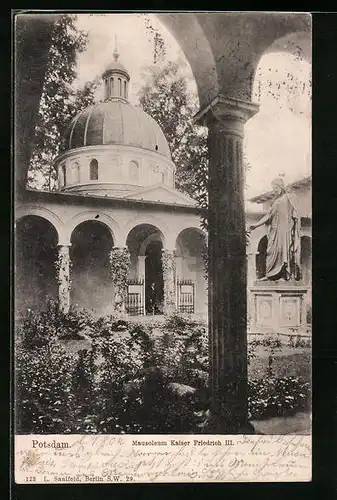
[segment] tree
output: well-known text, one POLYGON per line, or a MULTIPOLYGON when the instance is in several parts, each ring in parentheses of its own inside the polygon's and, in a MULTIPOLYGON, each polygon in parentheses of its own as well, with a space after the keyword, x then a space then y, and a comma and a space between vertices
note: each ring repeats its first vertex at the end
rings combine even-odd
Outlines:
POLYGON ((138 94, 140 106, 161 126, 170 147, 172 159, 177 168, 175 180, 177 189, 186 194, 196 199, 202 212, 207 209, 208 199, 207 187, 208 181, 207 129, 193 123, 193 117, 198 109, 198 99, 194 92, 189 91, 189 82, 184 71, 186 67, 181 61, 176 62, 170 62, 163 66, 158 67, 155 65, 146 69, 145 81, 138 94))
MULTIPOLYGON (((208 128, 196 125, 193 121, 193 117, 198 110, 198 98, 196 92, 189 89, 189 81, 186 75, 186 64, 180 61, 167 63, 161 66, 155 65, 146 69, 145 81, 138 94, 140 106, 161 126, 170 147, 172 159, 176 166, 175 188, 184 193, 196 199, 203 228, 207 231, 208 205, 208 147, 207 142, 208 128)), ((243 154, 245 174, 251 167, 247 159, 243 154)), ((207 267, 207 257, 205 253, 205 262, 207 267)))
POLYGON ((57 175, 53 168, 53 161, 59 151, 65 130, 71 119, 81 110, 94 102, 94 91, 98 83, 96 80, 86 83, 83 88, 76 90, 71 87, 76 77, 76 64, 77 54, 84 51, 87 45, 88 35, 75 26, 76 16, 65 14, 55 23, 53 33, 48 62, 35 131, 34 146, 28 174, 28 187, 41 187, 45 189, 55 189, 57 175))

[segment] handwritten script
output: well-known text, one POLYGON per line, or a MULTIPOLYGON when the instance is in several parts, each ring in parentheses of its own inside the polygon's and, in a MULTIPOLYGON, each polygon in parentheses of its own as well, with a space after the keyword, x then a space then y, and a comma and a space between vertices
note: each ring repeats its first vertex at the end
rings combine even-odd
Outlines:
POLYGON ((258 482, 311 481, 311 437, 295 435, 277 436, 255 435, 215 436, 176 436, 162 435, 158 436, 128 435, 117 436, 107 435, 56 435, 17 435, 15 439, 15 481, 20 484, 25 483, 119 483, 176 482, 258 482))

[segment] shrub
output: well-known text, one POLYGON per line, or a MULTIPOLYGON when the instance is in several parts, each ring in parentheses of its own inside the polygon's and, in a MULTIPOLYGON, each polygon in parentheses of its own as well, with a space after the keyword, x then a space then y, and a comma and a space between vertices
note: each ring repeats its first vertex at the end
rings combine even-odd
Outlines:
MULTIPOLYGON (((48 312, 37 314, 29 311, 23 322, 20 332, 21 341, 17 343, 16 370, 18 433, 175 433, 198 432, 199 417, 209 406, 208 371, 208 332, 205 324, 180 315, 173 315, 160 324, 152 319, 142 322, 125 320, 120 331, 121 321, 112 316, 95 319, 88 313, 72 309, 68 314, 61 314, 52 304, 48 312), (84 331, 91 336, 90 349, 79 351, 75 354, 69 354, 59 339, 80 338, 78 334, 84 331)), ((290 413, 308 407, 310 388, 303 377, 289 376, 300 363, 304 365, 303 374, 307 373, 308 361, 303 352, 290 356, 264 358, 264 363, 270 364, 263 368, 263 379, 249 381, 249 409, 251 418, 263 418, 290 413)), ((256 347, 262 345, 270 348, 271 352, 279 346, 275 339, 266 339, 248 344, 248 361, 254 360, 256 347)))
POLYGON ((81 332, 85 332, 91 334, 95 330, 97 321, 88 311, 74 308, 71 308, 69 312, 65 313, 59 310, 57 302, 49 301, 46 307, 43 311, 37 312, 28 309, 22 321, 21 325, 17 330, 17 339, 26 348, 42 347, 43 345, 47 345, 50 340, 58 338, 64 340, 78 339, 81 332))
POLYGON ((66 353, 65 349, 57 342, 52 341, 34 349, 27 349, 19 347, 16 351, 16 378, 17 424, 17 433, 67 433, 72 431, 72 422, 74 394, 72 386, 72 373, 76 360, 74 356, 66 353))
POLYGON ((100 366, 98 382, 99 388, 99 397, 98 414, 100 415, 99 426, 100 432, 117 433, 122 432, 138 432, 136 416, 138 409, 142 402, 138 389, 144 367, 145 353, 140 345, 134 341, 131 335, 127 332, 124 332, 119 335, 115 334, 113 337, 107 338, 101 341, 98 346, 98 352, 102 359, 100 366))
POLYGON ((260 340, 261 339, 255 339, 249 342, 249 347, 252 349, 257 348, 255 347, 261 346, 266 348, 270 348, 270 350, 276 350, 282 348, 282 343, 280 339, 269 337, 264 337, 260 340))
POLYGON ((94 433, 98 431, 98 423, 99 415, 97 409, 100 395, 97 380, 98 369, 97 362, 97 349, 94 344, 92 350, 81 350, 78 354, 78 359, 72 375, 73 407, 73 427, 72 432, 90 432, 94 433))
POLYGON ((249 381, 248 388, 248 396, 249 418, 253 419, 260 419, 269 418, 277 416, 288 416, 300 410, 307 410, 310 406, 310 384, 297 377, 287 377, 281 378, 271 377, 267 378, 249 381))
POLYGON ((309 338, 304 338, 299 335, 296 335, 296 337, 293 335, 289 337, 288 346, 292 348, 310 348, 311 346, 311 339, 309 338))
POLYGON ((166 318, 163 327, 168 330, 177 333, 184 334, 190 328, 199 326, 203 326, 203 323, 192 318, 186 315, 180 314, 176 312, 166 318))

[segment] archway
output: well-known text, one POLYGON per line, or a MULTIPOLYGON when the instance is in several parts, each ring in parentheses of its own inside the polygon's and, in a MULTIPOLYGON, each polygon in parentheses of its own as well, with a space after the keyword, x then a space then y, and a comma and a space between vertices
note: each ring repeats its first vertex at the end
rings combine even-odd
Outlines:
POLYGON ((162 261, 161 259, 163 246, 161 241, 151 241, 146 248, 145 257, 145 308, 146 314, 162 314, 163 312, 164 287, 162 261))
MULTIPOLYGON (((132 297, 133 303, 136 299, 138 305, 141 301, 141 304, 135 307, 139 310, 141 309, 146 314, 161 314, 163 310, 163 305, 164 291, 163 284, 162 253, 164 237, 162 232, 156 226, 149 224, 141 224, 134 227, 129 233, 126 241, 130 254, 131 261, 130 276, 130 282, 134 288, 134 293, 138 292, 135 287, 139 287, 138 298, 132 297)), ((133 313, 130 309, 128 313, 133 313)))
POLYGON ((24 313, 27 309, 44 310, 49 300, 57 300, 58 292, 58 288, 56 267, 58 235, 54 226, 48 221, 40 216, 30 215, 25 215, 16 222, 15 233, 15 304, 16 316, 24 313))
POLYGON ((258 251, 256 255, 256 279, 260 279, 266 276, 266 263, 267 251, 268 239, 266 235, 260 239, 260 240, 258 244, 258 251))
POLYGON ((111 311, 111 306, 113 299, 113 289, 111 281, 109 254, 114 244, 109 228, 103 223, 91 220, 80 223, 73 231, 71 237, 70 257, 72 266, 71 276, 72 280, 71 298, 71 302, 73 306, 90 310, 97 314, 103 315, 111 311))
POLYGON ((245 124, 244 153, 250 167, 246 173, 248 199, 270 189, 272 180, 280 175, 284 176, 285 185, 311 174, 311 83, 310 42, 307 34, 292 33, 278 39, 264 50, 256 66, 252 88, 252 100, 259 104, 259 112, 245 124))
POLYGON ((311 286, 311 267, 312 249, 311 238, 308 236, 301 236, 301 244, 300 263, 302 280, 303 280, 305 284, 311 286))
POLYGON ((206 250, 206 239, 205 235, 200 229, 194 228, 187 228, 178 235, 176 242, 176 257, 177 279, 177 306, 179 311, 183 313, 197 313, 206 314, 207 310, 207 288, 206 273, 204 259, 204 254, 206 250))

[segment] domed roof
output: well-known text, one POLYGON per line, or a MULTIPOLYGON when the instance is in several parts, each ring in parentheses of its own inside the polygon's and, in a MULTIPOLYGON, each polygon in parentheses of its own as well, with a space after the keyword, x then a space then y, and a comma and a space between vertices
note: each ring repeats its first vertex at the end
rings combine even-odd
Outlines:
POLYGON ((147 114, 139 107, 133 106, 124 100, 118 99, 110 99, 87 108, 78 114, 71 122, 65 134, 63 152, 69 150, 86 146, 103 145, 117 145, 132 146, 145 149, 150 150, 171 159, 170 149, 166 139, 159 125, 147 114))
MULTIPOLYGON (((121 72, 122 73, 126 76, 129 81, 130 77, 128 70, 118 61, 119 57, 119 54, 116 46, 113 54, 114 56, 114 61, 111 62, 105 69, 102 75, 103 80, 105 76, 109 73, 121 72)), ((117 42, 115 39, 115 43, 117 46, 117 42)))
POLYGON ((129 74, 127 70, 118 60, 115 60, 109 64, 108 65, 105 69, 102 76, 104 77, 108 72, 119 72, 124 73, 129 79, 129 74))

